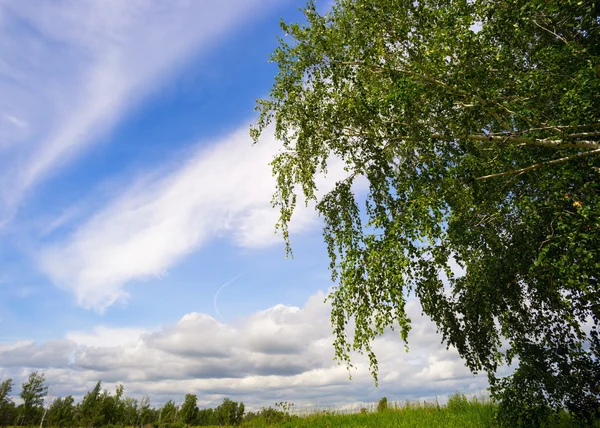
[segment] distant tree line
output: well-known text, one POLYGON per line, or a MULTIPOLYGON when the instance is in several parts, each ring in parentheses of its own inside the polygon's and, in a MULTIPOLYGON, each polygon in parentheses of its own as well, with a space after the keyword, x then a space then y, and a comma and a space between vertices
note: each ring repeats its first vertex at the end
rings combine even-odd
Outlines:
POLYGON ((48 387, 43 373, 36 371, 31 373, 22 386, 19 396, 22 400, 22 404, 16 405, 10 395, 14 385, 12 378, 0 382, 0 426, 26 426, 55 427, 140 427, 150 425, 156 428, 178 428, 188 426, 229 426, 240 425, 242 421, 261 418, 269 422, 277 422, 289 416, 290 403, 277 403, 278 409, 269 408, 247 413, 242 402, 236 402, 227 398, 216 408, 198 409, 197 396, 193 394, 187 394, 181 406, 170 400, 161 407, 152 407, 148 396, 138 399, 125 397, 123 384, 119 384, 113 394, 102 388, 102 381, 98 381, 93 389, 87 392, 80 402, 76 404, 73 396, 48 399, 48 387))

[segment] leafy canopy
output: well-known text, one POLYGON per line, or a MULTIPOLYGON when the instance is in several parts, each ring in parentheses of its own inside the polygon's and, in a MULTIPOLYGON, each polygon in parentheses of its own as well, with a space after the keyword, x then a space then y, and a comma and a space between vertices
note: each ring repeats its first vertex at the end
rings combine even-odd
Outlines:
POLYGON ((194 423, 196 419, 198 411, 197 402, 197 396, 193 394, 186 394, 185 399, 180 411, 180 420, 186 424, 190 425, 194 423))
POLYGON ((23 402, 22 406, 19 407, 21 422, 27 425, 36 422, 42 413, 42 407, 44 403, 44 400, 48 392, 48 387, 45 382, 45 374, 34 370, 29 376, 27 380, 22 384, 21 391, 19 395, 23 402))
POLYGON ((21 389, 20 396, 23 401, 23 405, 27 408, 39 406, 42 406, 44 399, 48 391, 48 387, 45 383, 45 374, 34 370, 29 376, 26 382, 23 383, 21 389))
POLYGON ((288 225, 295 207, 297 188, 316 205, 325 222, 324 234, 336 287, 330 296, 337 358, 349 365, 351 350, 368 353, 376 380, 378 365, 370 343, 388 328, 397 328, 406 342, 411 325, 404 308, 409 291, 419 298, 424 311, 436 323, 445 344, 455 346, 472 372, 487 371, 494 396, 503 401, 501 415, 507 423, 536 424, 563 405, 584 420, 600 409, 600 285, 600 6, 596 1, 556 0, 338 0, 329 13, 320 16, 311 0, 305 7, 305 24, 281 24, 286 34, 271 58, 280 67, 268 99, 256 101, 260 116, 251 133, 255 141, 272 121, 282 148, 271 164, 277 181, 273 202, 280 210, 280 226, 289 249, 288 225), (349 174, 328 193, 318 197, 315 179, 333 159, 342 159, 349 174), (512 376, 498 378, 497 367, 518 358, 518 367, 512 376), (368 182, 368 195, 356 195, 352 186, 361 177, 368 182), (451 266, 454 261, 467 272, 464 276, 453 275, 451 266), (352 332, 346 327, 349 320, 355 321, 352 332))
POLYGON ((10 393, 12 389, 13 383, 12 379, 9 378, 0 383, 0 409, 1 409, 11 401, 10 398, 10 393))

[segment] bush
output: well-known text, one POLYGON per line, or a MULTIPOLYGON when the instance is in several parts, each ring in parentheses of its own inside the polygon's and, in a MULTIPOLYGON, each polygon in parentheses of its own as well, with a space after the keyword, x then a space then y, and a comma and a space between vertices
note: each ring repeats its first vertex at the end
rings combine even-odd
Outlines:
POLYGON ((271 425, 279 423, 285 420, 287 415, 282 411, 270 407, 266 408, 263 408, 259 411, 255 413, 253 412, 249 412, 244 419, 244 421, 249 421, 260 420, 266 425, 271 425))
POLYGON ((388 402, 386 397, 384 397, 380 399, 377 406, 377 411, 380 412, 386 411, 388 407, 388 402))
POLYGON ((458 411, 463 411, 467 410, 469 405, 469 401, 465 395, 460 393, 457 393, 449 397, 447 405, 447 408, 453 412, 458 411))
POLYGON ((269 407, 267 408, 263 408, 257 412, 249 412, 244 418, 244 422, 261 423, 268 426, 277 424, 299 418, 298 417, 289 413, 294 404, 287 402, 279 402, 275 404, 276 408, 269 407))

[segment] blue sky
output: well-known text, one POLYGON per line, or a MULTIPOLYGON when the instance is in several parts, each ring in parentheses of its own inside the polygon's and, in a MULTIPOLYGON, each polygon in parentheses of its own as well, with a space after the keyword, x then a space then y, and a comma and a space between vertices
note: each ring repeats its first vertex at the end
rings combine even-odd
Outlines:
MULTIPOLYGON (((268 163, 279 146, 268 131, 257 146, 252 146, 247 129, 254 118, 255 99, 267 95, 277 67, 267 59, 276 45, 280 19, 299 21, 303 2, 287 0, 191 1, 10 1, 0 0, 0 213, 0 378, 13 377, 18 382, 30 369, 44 369, 56 395, 85 393, 100 378, 110 386, 122 381, 131 395, 149 394, 156 404, 195 391, 204 405, 219 403, 223 396, 235 396, 253 406, 270 405, 279 398, 300 403, 345 403, 374 400, 383 394, 394 399, 441 396, 458 390, 480 392, 486 385, 483 378, 470 375, 454 351, 441 346, 433 325, 421 316, 417 302, 410 302, 414 325, 409 355, 393 332, 378 341, 383 382, 376 390, 361 357, 353 381, 334 363, 327 305, 322 302, 331 283, 319 219, 311 208, 299 209, 292 225, 293 260, 286 258, 281 237, 273 233, 277 215, 269 204, 274 185, 268 163), (220 291, 215 306, 215 294, 224 283, 238 277, 220 291)), ((329 176, 319 181, 322 192, 345 175, 340 165, 331 165, 329 176)))

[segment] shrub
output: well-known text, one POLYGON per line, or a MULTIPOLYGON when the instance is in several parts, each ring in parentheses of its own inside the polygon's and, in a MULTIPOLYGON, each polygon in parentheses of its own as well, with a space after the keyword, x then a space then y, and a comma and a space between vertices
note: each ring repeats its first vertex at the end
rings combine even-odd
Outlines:
POLYGON ((465 395, 460 393, 457 393, 449 397, 447 405, 447 408, 452 411, 463 411, 467 409, 469 405, 469 401, 465 395))

